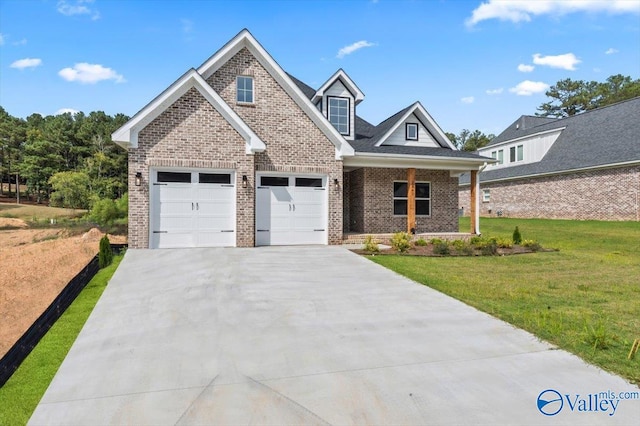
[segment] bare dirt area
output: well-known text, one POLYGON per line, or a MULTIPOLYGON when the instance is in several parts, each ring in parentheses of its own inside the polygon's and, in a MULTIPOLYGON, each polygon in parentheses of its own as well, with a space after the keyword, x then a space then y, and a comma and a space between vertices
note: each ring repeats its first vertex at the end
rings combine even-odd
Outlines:
MULTIPOLYGON (((93 229, 83 235, 71 236, 66 229, 55 228, 43 229, 12 229, 0 231, 0 358, 31 325, 67 284, 98 253, 99 241, 103 234, 98 229, 93 229)), ((19 219, 1 218, 0 227, 5 226, 20 228, 19 219)), ((127 242, 125 237, 109 236, 112 243, 127 242)))

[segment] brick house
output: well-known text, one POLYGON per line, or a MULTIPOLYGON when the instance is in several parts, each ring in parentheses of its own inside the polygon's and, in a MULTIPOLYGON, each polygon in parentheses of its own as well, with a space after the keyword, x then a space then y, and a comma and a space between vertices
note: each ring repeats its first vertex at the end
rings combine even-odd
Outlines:
MULTIPOLYGON (((419 101, 375 126, 356 115, 356 108, 365 95, 343 70, 339 70, 316 90, 287 74, 247 30, 243 30, 197 69, 191 69, 147 105, 112 135, 112 140, 129 150, 129 246, 135 248, 278 245, 283 244, 341 244, 344 232, 383 233, 411 230, 418 232, 458 232, 458 174, 467 172, 474 175, 489 159, 474 154, 457 151, 419 101)), ((473 231, 478 232, 478 222, 474 220, 473 231)))
MULTIPOLYGON (((640 120, 640 97, 561 119, 526 116, 520 117, 478 153, 493 157, 497 162, 479 173, 481 204, 480 211, 482 215, 530 218, 613 220, 640 220, 640 134, 638 127, 640 120)), ((467 211, 470 207, 465 198, 470 192, 470 179, 467 174, 460 177, 459 190, 461 205, 467 211)))

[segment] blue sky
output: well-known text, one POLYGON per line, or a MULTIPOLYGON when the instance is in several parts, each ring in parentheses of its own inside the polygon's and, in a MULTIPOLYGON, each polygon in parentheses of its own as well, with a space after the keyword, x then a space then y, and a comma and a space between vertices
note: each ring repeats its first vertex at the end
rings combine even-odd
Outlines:
POLYGON ((343 68, 366 94, 357 114, 375 124, 419 99, 444 130, 456 133, 464 128, 497 134, 522 114, 533 114, 543 101, 546 88, 565 78, 603 81, 614 73, 640 78, 640 0, 570 1, 445 0, 437 1, 370 0, 336 1, 248 1, 0 0, 0 104, 13 116, 25 117, 34 112, 48 115, 67 110, 118 112, 133 115, 192 66, 196 68, 242 29, 247 27, 286 71, 317 88, 339 68, 343 68))

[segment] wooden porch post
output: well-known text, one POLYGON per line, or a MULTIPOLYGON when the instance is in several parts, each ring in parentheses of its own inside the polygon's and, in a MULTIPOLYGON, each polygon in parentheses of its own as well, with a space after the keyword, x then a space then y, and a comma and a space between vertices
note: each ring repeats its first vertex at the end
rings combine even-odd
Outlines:
POLYGON ((477 170, 471 170, 470 173, 470 222, 471 226, 470 226, 472 234, 478 234, 479 228, 477 223, 478 217, 478 187, 477 170))
POLYGON ((413 228, 414 231, 416 226, 416 221, 415 217, 416 213, 415 206, 415 176, 416 168, 408 168, 407 171, 407 232, 411 233, 413 228))

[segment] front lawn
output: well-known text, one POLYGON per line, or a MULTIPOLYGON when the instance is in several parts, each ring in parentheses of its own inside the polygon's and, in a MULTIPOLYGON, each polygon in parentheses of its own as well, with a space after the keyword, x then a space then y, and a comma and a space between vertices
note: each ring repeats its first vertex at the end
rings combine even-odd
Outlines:
MULTIPOLYGON (((559 252, 551 252, 499 257, 451 257, 439 258, 404 256, 374 256, 371 260, 419 282, 456 298, 468 304, 526 330, 607 370, 620 375, 640 385, 640 352, 631 360, 627 359, 633 340, 640 338, 640 223, 497 218, 481 218, 481 232, 486 236, 509 237, 517 224, 524 239, 535 239, 546 248, 558 248, 559 252)), ((466 231, 469 227, 469 218, 462 218, 459 229, 466 231)))
POLYGON ((111 265, 99 271, 81 292, 76 299, 42 339, 16 371, 0 390, 0 425, 22 425, 26 424, 50 383, 101 295, 123 256, 115 256, 111 265))

